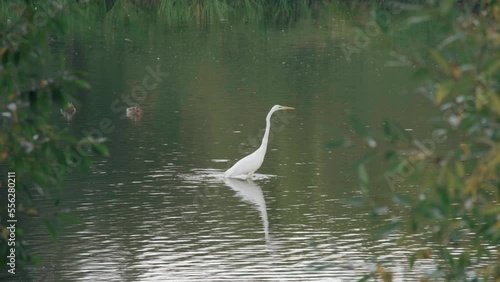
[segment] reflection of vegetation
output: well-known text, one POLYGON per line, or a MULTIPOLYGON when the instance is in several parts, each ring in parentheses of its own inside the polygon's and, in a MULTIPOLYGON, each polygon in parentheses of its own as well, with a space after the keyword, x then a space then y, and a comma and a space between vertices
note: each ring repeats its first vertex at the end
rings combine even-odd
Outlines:
MULTIPOLYGON (((499 96, 500 66, 500 3, 492 1, 469 1, 470 6, 454 7, 452 1, 430 1, 411 14, 406 32, 411 32, 415 25, 430 24, 435 33, 429 50, 416 42, 419 50, 411 50, 407 47, 400 47, 408 52, 396 55, 398 65, 418 66, 414 76, 422 81, 422 86, 418 91, 431 96, 433 103, 441 109, 440 125, 427 140, 419 141, 395 124, 387 122, 384 126, 385 139, 392 147, 404 145, 412 147, 408 152, 390 150, 384 155, 391 165, 385 174, 386 181, 393 190, 393 200, 396 208, 391 212, 387 212, 387 207, 377 207, 374 212, 392 221, 384 232, 388 233, 398 230, 404 234, 419 233, 440 246, 432 249, 423 248, 410 257, 410 266, 422 259, 433 258, 438 262, 434 279, 439 277, 452 281, 484 278, 489 281, 498 281, 500 277, 499 253, 500 233, 500 207, 499 203, 500 183, 499 175, 500 167, 500 100, 499 96), (429 189, 415 197, 401 192, 404 183, 412 181, 429 189), (455 148, 446 137, 452 134, 462 136, 455 148), (444 152, 437 152, 436 145, 448 141, 450 149, 444 152), (407 211, 408 217, 395 217, 395 211, 407 211)), ((362 190, 368 192, 368 175, 364 161, 359 164, 359 177, 362 190)), ((380 266, 377 274, 386 281, 391 280, 391 275, 380 266)))
MULTIPOLYGON (((31 1, 19 2, 15 4, 1 6, 9 16, 7 21, 2 21, 0 28, 0 127, 0 167, 2 167, 2 179, 6 178, 7 171, 16 172, 16 213, 7 212, 6 200, 1 202, 0 215, 3 220, 0 226, 2 233, 0 237, 0 264, 5 268, 5 261, 11 248, 15 247, 16 268, 25 263, 32 262, 33 258, 28 250, 25 240, 30 238, 30 230, 23 223, 22 218, 28 216, 39 216, 46 220, 46 225, 52 236, 56 235, 59 226, 65 222, 75 220, 68 213, 56 208, 53 215, 47 216, 37 210, 32 199, 43 197, 53 201, 55 206, 59 205, 58 195, 60 182, 66 173, 79 168, 84 168, 88 165, 90 149, 105 154, 107 150, 96 140, 89 138, 79 141, 71 137, 53 124, 52 115, 59 112, 61 108, 67 108, 69 100, 74 100, 70 95, 80 88, 89 88, 86 83, 73 74, 63 69, 54 72, 48 69, 49 54, 47 46, 50 37, 60 35, 63 27, 57 16, 66 7, 39 4, 36 10, 31 1), (11 218, 19 219, 16 225, 15 245, 9 244, 5 220, 11 218)), ((2 183, 1 199, 6 199, 6 185, 2 183)))

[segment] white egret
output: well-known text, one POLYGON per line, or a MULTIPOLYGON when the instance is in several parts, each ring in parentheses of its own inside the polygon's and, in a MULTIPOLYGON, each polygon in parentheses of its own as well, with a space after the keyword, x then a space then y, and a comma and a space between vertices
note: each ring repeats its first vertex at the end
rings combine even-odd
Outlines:
POLYGON ((270 131, 271 123, 271 117, 273 113, 279 110, 292 110, 295 108, 279 105, 274 105, 271 109, 266 118, 266 126, 265 133, 263 137, 262 142, 260 146, 256 151, 240 160, 229 169, 225 172, 224 176, 233 178, 244 175, 250 180, 254 172, 260 168, 264 160, 265 155, 267 150, 268 140, 270 131))

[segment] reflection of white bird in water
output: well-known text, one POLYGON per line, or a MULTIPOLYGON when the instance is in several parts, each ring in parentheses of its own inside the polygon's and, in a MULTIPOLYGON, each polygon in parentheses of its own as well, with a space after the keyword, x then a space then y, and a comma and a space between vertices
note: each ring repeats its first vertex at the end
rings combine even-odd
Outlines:
POLYGON ((235 177, 243 175, 250 179, 255 171, 259 169, 263 162, 266 153, 269 135, 271 124, 270 120, 273 113, 279 110, 290 110, 295 108, 277 105, 274 105, 266 117, 266 127, 264 136, 260 147, 256 151, 242 159, 225 172, 224 177, 235 177))
POLYGON ((60 111, 63 116, 68 122, 71 121, 76 112, 76 107, 71 103, 73 102, 68 102, 60 111))
POLYGON ((251 180, 242 180, 238 179, 226 178, 225 181, 226 185, 227 185, 238 193, 242 200, 255 205, 260 213, 263 223, 265 237, 266 241, 269 241, 269 225, 268 218, 264 196, 261 188, 251 180))

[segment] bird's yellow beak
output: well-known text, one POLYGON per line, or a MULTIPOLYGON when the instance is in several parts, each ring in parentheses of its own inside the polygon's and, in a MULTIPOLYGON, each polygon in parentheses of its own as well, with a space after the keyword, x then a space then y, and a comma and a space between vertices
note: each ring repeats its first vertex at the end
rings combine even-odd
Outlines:
POLYGON ((296 108, 292 107, 284 106, 281 108, 284 110, 293 110, 296 108))

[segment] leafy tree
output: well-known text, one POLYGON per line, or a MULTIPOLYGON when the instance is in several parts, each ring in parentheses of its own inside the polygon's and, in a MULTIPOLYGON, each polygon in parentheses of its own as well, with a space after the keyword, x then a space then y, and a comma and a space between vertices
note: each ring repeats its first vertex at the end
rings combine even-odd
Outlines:
POLYGON ((14 172, 16 181, 15 192, 15 212, 7 211, 7 200, 2 200, 0 207, 1 220, 0 225, 0 262, 1 268, 7 267, 6 260, 12 246, 8 245, 9 233, 7 219, 17 219, 15 231, 15 253, 17 265, 34 262, 34 258, 26 242, 30 237, 29 226, 25 226, 22 219, 28 216, 44 218, 49 232, 54 238, 59 227, 69 221, 76 221, 73 216, 59 207, 58 193, 65 174, 74 170, 88 167, 91 155, 96 152, 101 155, 107 155, 107 149, 100 143, 104 140, 96 140, 89 137, 79 140, 60 127, 54 118, 61 113, 66 114, 71 111, 70 100, 76 103, 75 94, 78 89, 88 89, 89 85, 77 75, 62 67, 55 71, 49 48, 49 43, 64 33, 64 26, 60 18, 63 13, 75 8, 74 3, 64 1, 18 1, 7 4, 2 2, 2 8, 8 10, 9 17, 0 23, 0 164, 2 173, 0 185, 0 199, 7 199, 7 172, 14 172), (53 215, 42 215, 35 205, 34 198, 44 198, 53 201, 55 207, 53 215))
MULTIPOLYGON (((500 3, 496 1, 449 1, 428 1, 424 4, 407 6, 411 9, 404 32, 411 32, 417 24, 420 29, 424 24, 434 32, 429 45, 418 42, 400 47, 393 64, 415 67, 414 77, 422 82, 416 92, 427 95, 440 112, 438 125, 426 141, 417 139, 395 122, 388 121, 383 124, 378 140, 385 141, 390 149, 382 152, 376 149, 358 164, 360 186, 368 199, 370 184, 367 161, 376 154, 384 156, 388 164, 384 177, 391 190, 392 205, 387 207, 368 200, 374 208, 374 214, 380 218, 392 222, 384 228, 384 234, 398 232, 404 236, 417 233, 437 245, 437 248, 424 248, 411 255, 409 263, 413 267, 417 260, 434 259, 437 263, 435 272, 431 278, 443 278, 449 281, 482 279, 496 281, 500 279, 499 249, 500 241, 500 206, 499 202, 500 186, 499 174, 500 158, 500 99, 499 94, 500 82, 500 3), (413 183, 425 188, 425 192, 415 195, 401 192, 403 185, 413 183), (437 149, 437 143, 445 143, 447 149, 437 149), (452 140, 446 139, 447 136, 457 136, 452 140), (396 150, 403 147, 407 150, 396 150)), ((378 269, 364 278, 379 277, 388 282, 392 276, 381 264, 378 269)), ((384 12, 376 7, 374 14, 384 12)))

